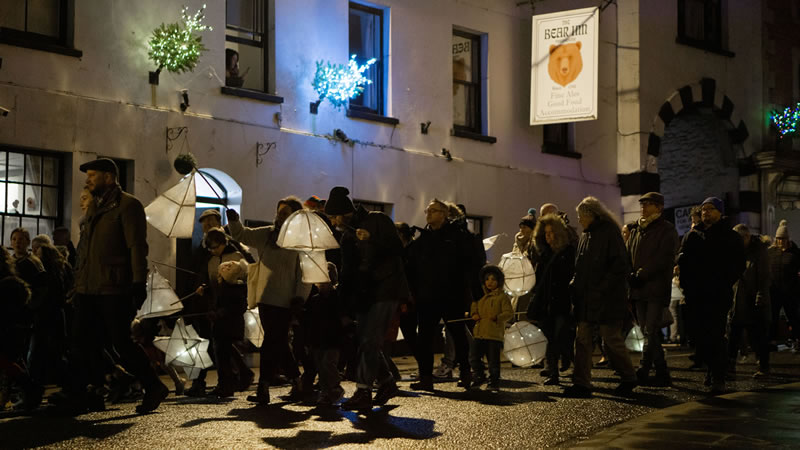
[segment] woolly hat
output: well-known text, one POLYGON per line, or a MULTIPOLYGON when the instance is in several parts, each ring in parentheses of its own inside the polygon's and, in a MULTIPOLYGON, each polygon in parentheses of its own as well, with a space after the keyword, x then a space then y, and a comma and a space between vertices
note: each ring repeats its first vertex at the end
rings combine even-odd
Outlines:
POLYGON ((313 195, 307 199, 303 204, 304 207, 309 208, 315 208, 319 207, 322 201, 318 196, 314 195, 313 195))
POLYGON ((788 239, 790 238, 787 224, 785 220, 782 220, 779 225, 778 227, 775 235, 776 239, 779 238, 788 239))
POLYGON ((531 208, 528 210, 528 214, 522 217, 519 224, 521 226, 526 226, 532 229, 535 228, 536 223, 536 219, 535 215, 536 211, 535 208, 531 208))
POLYGON ((340 186, 336 186, 331 190, 325 205, 324 212, 328 215, 344 215, 355 211, 354 205, 348 196, 350 191, 346 187, 340 186))
POLYGON ((707 204, 712 204, 720 213, 724 214, 724 202, 720 199, 716 197, 710 197, 706 199, 701 203, 701 206, 707 204))

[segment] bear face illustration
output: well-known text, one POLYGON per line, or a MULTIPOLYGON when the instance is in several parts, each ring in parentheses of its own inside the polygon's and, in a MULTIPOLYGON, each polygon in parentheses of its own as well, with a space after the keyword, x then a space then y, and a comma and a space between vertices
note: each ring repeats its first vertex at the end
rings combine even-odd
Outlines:
POLYGON ((582 59, 580 51, 582 45, 579 41, 575 43, 556 45, 551 45, 549 49, 549 58, 548 69, 549 75, 554 82, 564 87, 576 79, 581 72, 582 68, 582 59))

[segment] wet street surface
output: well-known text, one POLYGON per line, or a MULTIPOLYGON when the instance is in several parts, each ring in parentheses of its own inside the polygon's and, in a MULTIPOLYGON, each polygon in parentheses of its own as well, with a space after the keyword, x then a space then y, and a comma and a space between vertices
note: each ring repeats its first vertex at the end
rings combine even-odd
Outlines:
MULTIPOLYGON (((631 398, 618 397, 612 392, 619 379, 607 368, 594 368, 595 393, 592 399, 563 399, 561 386, 542 386, 539 369, 519 369, 503 363, 501 390, 497 395, 484 390, 466 392, 456 386, 455 380, 437 383, 435 393, 411 391, 407 381, 400 382, 401 395, 366 413, 317 408, 312 404, 290 404, 277 398, 288 393, 289 386, 272 388, 273 404, 258 407, 246 400, 247 393, 237 393, 235 398, 220 401, 203 398, 176 397, 173 392, 155 413, 143 416, 135 414, 133 402, 108 405, 106 411, 71 417, 58 416, 47 404, 30 415, 8 412, 0 413, 0 448, 12 448, 46 446, 52 448, 316 448, 324 447, 403 448, 523 448, 570 447, 593 442, 598 446, 628 446, 612 439, 625 431, 613 432, 631 421, 676 405, 700 400, 702 408, 684 407, 669 431, 647 443, 647 447, 668 448, 677 441, 666 439, 692 424, 691 432, 702 432, 703 422, 697 423, 693 414, 708 418, 729 400, 710 398, 703 384, 705 371, 689 370, 688 350, 670 349, 668 355, 674 385, 669 388, 639 387, 631 398), (586 441, 593 437, 602 438, 598 441, 586 441)), ((728 386, 730 391, 752 391, 800 381, 800 355, 787 352, 773 353, 772 375, 762 381, 751 377, 756 368, 753 356, 738 365, 738 372, 728 386)), ((396 362, 407 379, 416 369, 413 358, 397 358, 396 362)), ((784 425, 785 436, 795 436, 794 421, 784 425)), ((343 383, 348 396, 356 389, 353 383, 343 383)), ((743 397, 736 401, 758 405, 759 400, 743 397)), ((565 374, 561 385, 569 385, 569 370, 565 374)), ((800 406, 790 402, 785 407, 800 410, 800 406)), ((735 420, 724 425, 736 429, 735 420)), ((780 401, 779 393, 772 396, 780 401)))

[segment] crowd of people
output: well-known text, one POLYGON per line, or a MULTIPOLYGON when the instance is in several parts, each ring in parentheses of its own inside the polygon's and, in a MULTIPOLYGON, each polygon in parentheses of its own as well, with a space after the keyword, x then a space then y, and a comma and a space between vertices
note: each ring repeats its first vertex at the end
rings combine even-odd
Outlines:
POLYGON ((225 228, 219 211, 210 209, 199 217, 204 237, 191 271, 197 275, 193 296, 180 315, 209 341, 218 375, 217 386, 207 391, 205 369, 184 391, 184 381, 152 344, 154 335, 175 324, 175 318, 134 319, 147 296, 148 254, 144 208, 136 198, 120 190, 115 162, 102 158, 79 166, 88 175, 80 203, 83 214, 77 248, 71 245, 66 228, 32 238, 23 227, 11 232, 12 253, 0 249, 0 373, 0 405, 6 406, 11 391, 19 392, 18 408, 29 410, 39 407, 46 384, 61 386, 47 401, 70 413, 97 411, 140 386, 143 392, 137 413, 154 412, 170 392, 158 376, 164 370, 173 378, 176 394, 225 398, 250 390, 255 379, 244 358, 244 312, 257 305, 264 332, 257 388, 246 399, 260 405, 271 403, 270 387, 285 382, 292 386, 286 401, 310 401, 347 410, 362 410, 387 403, 400 392, 400 375, 389 354, 399 328, 419 367, 409 390, 435 391, 434 348, 444 325, 446 354, 460 375, 452 380, 462 389, 499 391, 501 356, 507 322, 524 319, 535 323, 548 339, 542 374, 544 385, 562 385, 561 373, 574 364, 571 380, 564 388, 565 397, 591 397, 593 353, 598 344, 604 359, 621 378, 616 393, 629 396, 638 385, 668 386, 672 383, 663 345, 666 340, 689 342, 695 349, 694 365, 707 368, 706 384, 714 394, 725 391, 726 375, 735 368, 745 332, 758 359, 757 378, 769 376, 770 343, 776 341, 779 310, 785 310, 795 348, 799 334, 797 294, 800 289, 800 250, 789 238, 787 223, 779 225, 774 242, 752 233, 745 224, 731 225, 721 199, 710 197, 692 211, 692 228, 680 240, 674 225, 663 216, 665 197, 654 191, 640 197, 641 218, 624 226, 600 200, 587 196, 576 208, 580 234, 553 202, 531 210, 521 219, 513 250, 530 259, 537 279, 531 293, 515 302, 504 292, 504 271, 488 263, 481 238, 468 229, 464 206, 433 198, 426 207, 424 229, 394 222, 387 215, 355 206, 346 187, 334 187, 325 201, 315 196, 303 203, 294 195, 279 200, 272 225, 254 228, 244 226, 237 211, 227 208, 225 228), (305 207, 329 225, 340 247, 326 251, 328 282, 304 283, 301 259, 309 255, 280 247, 277 242, 288 217, 305 207), (636 322, 644 333, 644 346, 637 368, 623 340, 636 322), (268 274, 260 285, 246 282, 254 266, 268 274), (343 377, 355 381, 356 389, 344 402, 343 377))

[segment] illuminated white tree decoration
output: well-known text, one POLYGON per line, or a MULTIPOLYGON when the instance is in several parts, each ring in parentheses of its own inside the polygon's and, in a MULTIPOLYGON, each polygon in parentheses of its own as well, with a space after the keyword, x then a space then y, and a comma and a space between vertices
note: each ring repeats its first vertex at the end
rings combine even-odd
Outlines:
POLYGON ((338 109, 345 105, 349 99, 354 98, 362 93, 365 85, 373 82, 362 74, 375 62, 375 58, 369 59, 364 65, 360 65, 355 61, 356 55, 352 55, 347 65, 327 63, 320 60, 316 62, 316 72, 312 85, 319 97, 316 103, 317 105, 326 98, 338 109))
POLYGON ((183 319, 179 318, 176 322, 175 327, 170 337, 156 337, 154 341, 154 345, 165 353, 165 364, 170 364, 177 367, 182 367, 189 378, 194 380, 198 377, 201 370, 214 366, 208 353, 209 340, 200 337, 194 329, 192 325, 185 325, 183 319))
POLYGON ((251 342, 255 346, 260 348, 263 342, 264 336, 264 332, 261 323, 259 310, 257 306, 256 308, 247 310, 244 312, 245 332, 245 338, 251 342))
POLYGON ((196 198, 196 190, 194 172, 186 176, 177 184, 152 201, 145 209, 146 218, 149 223, 168 237, 183 238, 191 238, 194 226, 196 198))
POLYGON ((629 332, 625 340, 625 344, 627 349, 631 351, 638 352, 642 352, 644 345, 644 336, 639 326, 635 325, 629 332))
POLYGON ((154 31, 149 43, 148 57, 157 64, 156 75, 164 68, 171 72, 180 73, 193 70, 196 65, 201 53, 207 49, 202 43, 202 37, 196 33, 214 28, 203 24, 205 4, 193 16, 189 16, 188 7, 184 6, 182 10, 182 17, 181 22, 168 24, 163 23, 154 31))
POLYGON ((529 259, 521 253, 517 252, 503 254, 499 266, 503 272, 505 277, 504 291, 510 296, 519 297, 528 293, 533 287, 535 283, 535 274, 534 269, 529 259))
POLYGON ((163 316, 167 316, 183 309, 183 305, 173 290, 168 280, 159 273, 154 266, 149 273, 147 279, 147 296, 136 316, 139 319, 144 319, 163 316))
POLYGON ((504 339, 504 353, 511 363, 516 366, 523 367, 529 367, 541 361, 545 356, 547 343, 547 339, 544 334, 540 329, 528 322, 522 321, 514 322, 505 332, 504 339))

